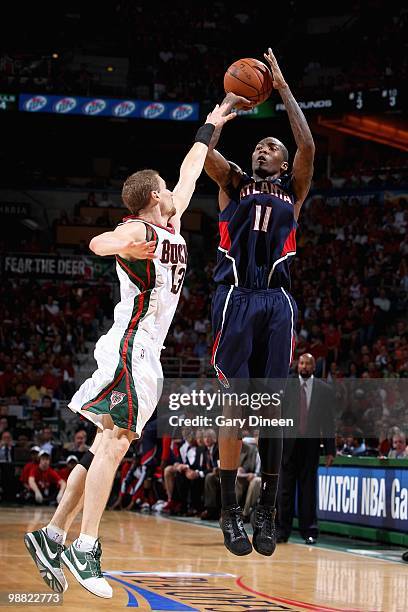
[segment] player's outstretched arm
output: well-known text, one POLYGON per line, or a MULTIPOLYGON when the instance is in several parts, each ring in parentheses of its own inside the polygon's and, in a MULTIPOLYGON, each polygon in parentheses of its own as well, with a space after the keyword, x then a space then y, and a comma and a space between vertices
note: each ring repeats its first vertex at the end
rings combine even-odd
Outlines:
MULTIPOLYGON (((208 176, 217 183, 220 188, 226 191, 231 185, 235 187, 238 183, 242 175, 241 169, 235 164, 226 160, 222 154, 215 149, 218 143, 221 133, 223 125, 218 125, 215 129, 209 145, 207 156, 205 162, 204 168, 208 176)), ((231 92, 227 94, 222 103, 228 110, 244 108, 252 105, 250 101, 231 92)))
POLYGON ((207 153, 210 140, 214 131, 217 127, 222 126, 228 121, 234 118, 237 114, 231 112, 231 107, 227 104, 216 105, 212 112, 207 116, 207 121, 198 131, 196 137, 196 141, 186 156, 181 166, 179 180, 173 192, 174 203, 179 217, 188 206, 195 188, 196 182, 202 171, 207 153))
POLYGON ((144 225, 140 223, 133 223, 131 225, 126 224, 119 226, 112 231, 106 232, 94 237, 91 241, 89 247, 95 254, 101 256, 118 255, 131 261, 138 259, 152 259, 155 257, 154 252, 156 245, 155 241, 146 242, 146 231, 144 225))
POLYGON ((313 137, 304 115, 283 76, 276 59, 270 47, 264 56, 270 66, 273 78, 273 85, 279 92, 286 109, 294 137, 297 147, 292 169, 294 193, 296 197, 295 208, 296 217, 298 216, 302 204, 305 199, 310 188, 313 172, 313 167, 315 148, 313 137))

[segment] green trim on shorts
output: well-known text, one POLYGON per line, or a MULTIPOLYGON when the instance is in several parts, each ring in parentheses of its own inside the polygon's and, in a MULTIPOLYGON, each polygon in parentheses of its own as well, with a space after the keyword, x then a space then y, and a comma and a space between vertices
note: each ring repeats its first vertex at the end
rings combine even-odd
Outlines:
MULTIPOLYGON (((116 426, 135 432, 139 406, 137 394, 132 374, 132 361, 135 336, 141 321, 146 314, 150 304, 151 289, 135 295, 131 319, 123 335, 120 343, 118 364, 112 381, 93 399, 83 405, 81 409, 98 415, 109 414, 116 426)), ((140 260, 145 264, 146 272, 145 281, 149 280, 149 285, 154 287, 156 278, 154 266, 150 260, 140 260)), ((130 275, 131 283, 136 284, 130 275)))

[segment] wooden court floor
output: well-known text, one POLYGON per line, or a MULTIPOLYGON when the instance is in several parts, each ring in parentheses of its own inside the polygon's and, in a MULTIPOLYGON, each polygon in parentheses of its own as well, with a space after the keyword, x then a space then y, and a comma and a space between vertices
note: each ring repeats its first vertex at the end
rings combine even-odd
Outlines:
MULTIPOLYGON (((272 558, 265 558, 255 553, 243 558, 234 557, 223 547, 221 531, 207 526, 175 521, 164 517, 122 512, 106 512, 102 522, 101 536, 103 549, 102 567, 114 590, 113 600, 103 600, 88 593, 66 572, 69 585, 60 608, 68 612, 72 610, 121 610, 131 607, 143 612, 148 610, 182 612, 205 611, 221 612, 258 611, 318 611, 325 612, 346 611, 408 612, 408 565, 300 544, 281 544, 272 558)), ((48 591, 23 543, 23 533, 47 524, 51 510, 32 508, 0 508, 0 589, 3 599, 10 592, 44 593, 48 591)), ((38 606, 18 605, 19 610, 37 609, 52 610, 53 606, 42 604, 38 606)), ((79 527, 79 519, 74 523, 71 536, 76 537, 79 527)), ((1 610, 13 608, 0 605, 1 610)))

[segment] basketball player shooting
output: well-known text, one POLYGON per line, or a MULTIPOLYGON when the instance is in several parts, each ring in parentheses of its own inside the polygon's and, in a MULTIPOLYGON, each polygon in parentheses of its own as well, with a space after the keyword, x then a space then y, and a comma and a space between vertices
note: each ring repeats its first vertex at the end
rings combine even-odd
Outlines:
MULTIPOLYGON (((213 331, 214 335, 213 364, 219 379, 225 384, 230 379, 241 378, 287 379, 292 358, 297 306, 290 292, 290 264, 296 252, 295 234, 300 210, 311 184, 315 148, 311 132, 304 116, 281 72, 274 54, 270 48, 265 56, 270 67, 274 87, 279 93, 285 106, 297 149, 290 171, 288 153, 284 144, 274 137, 265 137, 256 145, 252 155, 252 175, 246 174, 235 164, 226 160, 215 148, 223 126, 217 126, 211 141, 205 164, 206 173, 219 185, 219 199, 220 243, 214 277, 217 286, 212 305, 213 331)), ((235 487, 241 444, 236 429, 233 436, 220 430, 219 438, 222 509, 220 524, 227 549, 238 556, 251 553, 252 547, 244 528, 241 509, 237 504, 235 487)), ((260 436, 259 449, 262 466, 261 502, 255 509, 253 546, 258 553, 269 556, 276 548, 275 508, 282 451, 282 431, 273 439, 260 436)), ((229 92, 223 103, 232 108, 242 106, 242 99, 229 92)))
POLYGON ((49 524, 44 528, 25 534, 25 544, 47 585, 57 592, 64 592, 68 585, 61 566, 61 560, 79 583, 95 595, 106 598, 112 597, 112 588, 103 576, 100 562, 102 551, 98 536, 100 521, 108 499, 115 473, 131 442, 138 437, 155 409, 160 395, 159 384, 163 377, 160 361, 160 353, 177 306, 186 270, 187 258, 186 244, 180 233, 181 216, 190 202, 196 182, 202 171, 213 130, 236 116, 230 110, 230 104, 224 103, 209 114, 206 122, 197 132, 194 144, 181 165, 179 180, 172 193, 156 170, 142 170, 132 175, 123 183, 122 198, 131 214, 116 229, 93 238, 89 246, 96 255, 115 256, 121 299, 115 309, 113 327, 97 342, 94 353, 98 368, 91 377, 83 383, 69 404, 70 408, 95 423, 100 429, 91 448, 70 475, 64 496, 49 524), (80 536, 68 548, 64 548, 67 531, 83 504, 83 512, 80 536))

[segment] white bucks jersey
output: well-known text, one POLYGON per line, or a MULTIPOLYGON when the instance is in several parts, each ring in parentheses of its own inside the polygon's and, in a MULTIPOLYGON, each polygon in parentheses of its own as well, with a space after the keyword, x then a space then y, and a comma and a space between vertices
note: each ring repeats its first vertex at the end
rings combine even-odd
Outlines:
POLYGON ((69 403, 69 407, 103 428, 103 416, 109 414, 116 426, 133 431, 139 437, 144 426, 153 413, 161 393, 162 370, 160 362, 160 353, 178 303, 187 265, 187 251, 184 239, 170 227, 166 229, 134 218, 128 218, 125 222, 144 223, 148 241, 156 240, 155 259, 130 262, 117 256, 117 272, 120 284, 121 299, 114 311, 114 323, 110 330, 97 341, 94 354, 98 368, 81 386, 69 403))
POLYGON ((114 312, 114 327, 117 331, 127 329, 129 341, 136 340, 142 343, 147 342, 149 346, 156 346, 160 351, 175 313, 186 271, 187 259, 187 250, 184 238, 171 227, 165 228, 140 220, 128 218, 125 223, 143 223, 146 227, 146 240, 156 240, 155 259, 130 262, 117 256, 117 272, 120 283, 120 291, 121 299, 114 312))

